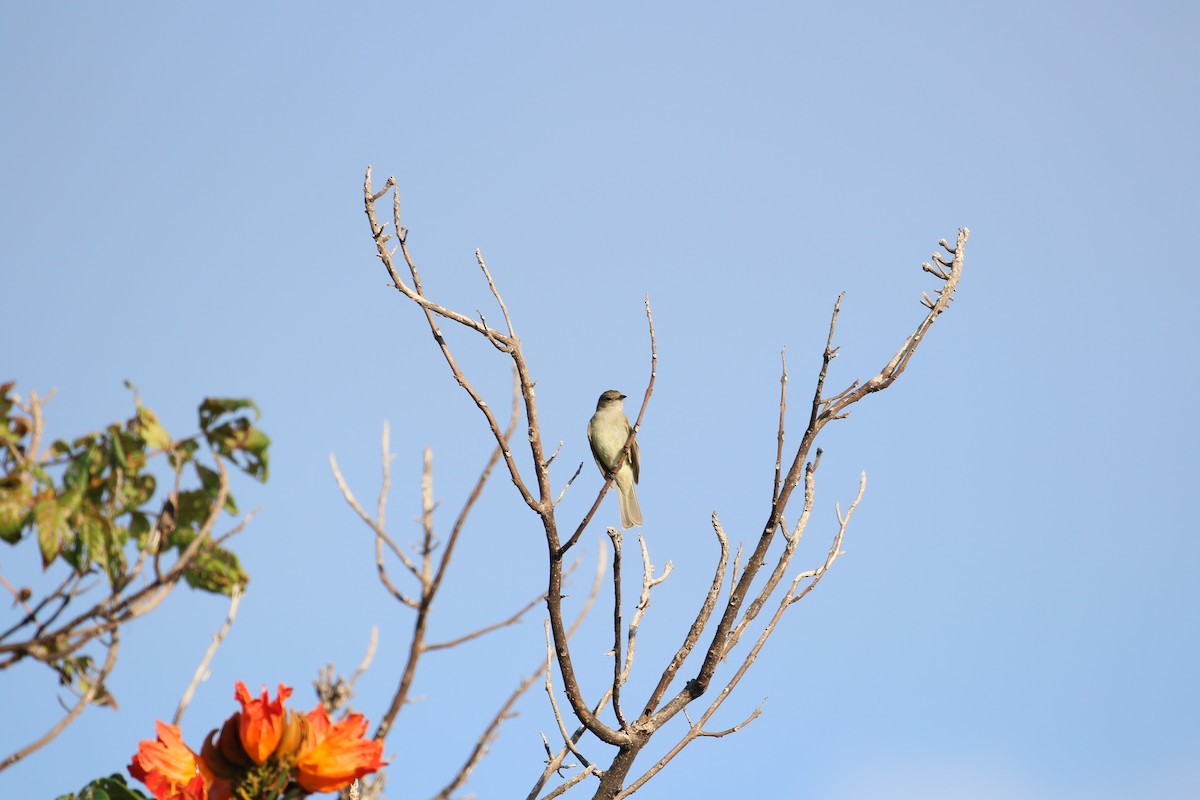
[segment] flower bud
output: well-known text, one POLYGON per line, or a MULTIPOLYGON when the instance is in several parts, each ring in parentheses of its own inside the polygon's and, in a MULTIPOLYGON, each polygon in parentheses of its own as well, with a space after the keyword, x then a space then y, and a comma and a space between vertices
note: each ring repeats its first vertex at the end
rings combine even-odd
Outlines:
POLYGON ((288 710, 286 723, 278 745, 273 754, 273 758, 279 761, 294 761, 304 743, 308 729, 308 723, 304 715, 298 713, 294 710, 288 710))
POLYGON ((240 714, 236 712, 226 720, 221 729, 217 742, 218 747, 222 756, 238 768, 244 768, 250 766, 252 762, 242 745, 239 732, 240 714))
POLYGON ((215 728, 207 736, 202 747, 200 758, 212 773, 222 779, 230 780, 238 777, 243 770, 228 759, 213 741, 218 732, 215 728))

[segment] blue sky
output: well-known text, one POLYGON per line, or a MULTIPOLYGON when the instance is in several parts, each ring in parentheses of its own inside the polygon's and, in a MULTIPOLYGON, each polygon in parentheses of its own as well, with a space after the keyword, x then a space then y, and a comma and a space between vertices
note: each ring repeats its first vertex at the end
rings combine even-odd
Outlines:
MULTIPOLYGON (((716 509, 733 538, 749 541, 765 518, 774 458, 780 348, 788 347, 794 443, 836 295, 845 290, 832 385, 874 374, 922 315, 917 299, 935 285, 919 268, 939 239, 972 228, 961 292, 899 382, 827 430, 814 519, 800 566, 818 563, 832 532, 834 502, 849 503, 863 469, 870 483, 833 574, 790 614, 714 727, 736 724, 766 696, 763 716, 736 736, 698 742, 643 791, 646 796, 860 798, 1182 798, 1200 795, 1200 665, 1194 584, 1200 555, 1189 497, 1195 473, 1197 151, 1200 13, 1189 3, 827 4, 646 4, 227 4, 24 5, 2 11, 0 56, 6 123, 0 167, 4 316, 0 376, 57 395, 48 410, 53 435, 73 436, 130 414, 129 378, 173 433, 189 434, 202 396, 252 396, 274 441, 271 482, 240 488, 241 505, 264 509, 236 545, 253 580, 237 622, 182 725, 194 746, 233 709, 233 683, 292 685, 306 708, 315 671, 330 660, 350 672, 378 624, 382 642, 355 705, 377 720, 397 682, 411 620, 376 583, 369 535, 342 502, 327 468, 331 450, 362 497, 377 491, 379 429, 393 424, 392 533, 415 540, 422 448, 433 447, 440 522, 448 525, 488 452, 477 413, 448 376, 418 314, 386 286, 361 209, 362 171, 398 177, 412 247, 431 298, 467 312, 492 307, 472 255, 480 247, 506 299, 536 376, 546 439, 563 442, 556 481, 590 460, 582 430, 604 388, 640 397, 649 371, 643 297, 653 302, 661 362, 642 436, 641 500, 654 564, 675 564, 649 611, 633 693, 643 689, 692 616, 716 556, 707 518, 716 509)), ((52 797, 124 766, 157 717, 168 718, 226 609, 219 599, 179 593, 127 632, 111 687, 121 710, 92 709, 53 744, 0 775, 4 797, 52 797)), ((538 618, 451 654, 431 654, 388 742, 393 797, 431 795, 444 783, 510 687, 544 655, 538 618)), ((433 620, 433 639, 447 639, 499 618, 543 590, 540 530, 503 479, 485 492, 433 620)), ((543 762, 538 732, 554 730, 543 693, 531 692, 469 787, 481 796, 525 796, 543 762)), ((60 715, 53 676, 25 665, 1 675, 4 756, 50 727, 60 715)), ((479 342, 452 336, 464 364, 498 408, 508 397, 504 368, 479 342)), ((608 647, 603 606, 576 645, 592 693, 602 692, 608 647)), ((587 462, 561 511, 571 520, 592 500, 600 478, 587 462)), ((0 555, 0 570, 13 583, 38 569, 33 549, 0 555)))

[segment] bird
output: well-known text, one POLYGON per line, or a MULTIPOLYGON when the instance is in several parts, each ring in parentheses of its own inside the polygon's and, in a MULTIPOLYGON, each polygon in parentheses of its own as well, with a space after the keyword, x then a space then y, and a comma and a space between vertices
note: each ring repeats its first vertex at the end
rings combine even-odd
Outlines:
MULTIPOLYGON (((631 426, 624 412, 623 401, 627 396, 616 390, 607 390, 599 396, 595 413, 588 423, 587 434, 591 450, 597 465, 605 479, 611 475, 629 437, 631 426)), ((643 520, 635 489, 639 476, 639 449, 636 439, 629 444, 628 455, 614 477, 619 500, 622 525, 624 529, 642 525, 643 520)))

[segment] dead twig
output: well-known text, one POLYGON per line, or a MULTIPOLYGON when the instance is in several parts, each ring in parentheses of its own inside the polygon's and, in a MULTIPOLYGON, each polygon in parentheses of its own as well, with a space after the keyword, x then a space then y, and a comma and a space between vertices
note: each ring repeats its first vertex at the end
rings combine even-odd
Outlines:
POLYGON ((84 693, 63 718, 45 734, 37 740, 13 753, 0 762, 0 772, 49 743, 77 718, 87 706, 91 704, 101 691, 106 691, 103 685, 116 663, 119 646, 119 629, 114 628, 107 649, 105 661, 84 693))
POLYGON ((225 621, 217 632, 213 636, 210 644, 195 671, 191 680, 185 690, 172 720, 172 724, 178 726, 184 712, 190 703, 199 684, 209 676, 209 669, 212 661, 234 622, 243 592, 241 587, 235 586, 230 594, 230 604, 225 621))

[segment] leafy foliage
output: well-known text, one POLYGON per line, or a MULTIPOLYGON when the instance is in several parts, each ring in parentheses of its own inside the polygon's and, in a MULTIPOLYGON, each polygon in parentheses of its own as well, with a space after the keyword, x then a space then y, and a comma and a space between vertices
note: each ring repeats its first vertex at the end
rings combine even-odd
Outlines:
POLYGON ((60 796, 55 800, 153 800, 149 796, 136 789, 131 788, 126 784, 124 776, 116 773, 108 777, 96 779, 87 784, 77 793, 73 793, 60 796))
MULTIPOLYGON (((103 573, 113 591, 121 590, 129 579, 131 548, 156 554, 171 548, 182 553, 200 534, 221 494, 222 472, 198 461, 203 442, 212 455, 259 481, 267 480, 269 437, 257 427, 258 407, 248 399, 204 399, 198 411, 200 433, 184 439, 175 440, 135 394, 135 413, 130 419, 68 441, 55 440, 44 454, 30 453, 35 422, 17 406, 12 395, 13 382, 0 387, 0 539, 14 545, 27 538, 36 539, 44 570, 60 559, 78 574, 103 573), (175 477, 175 488, 156 503, 160 477, 152 470, 154 459, 164 456, 175 477), (198 482, 195 488, 181 489, 180 482, 189 470, 198 482)), ((185 573, 190 586, 225 595, 248 580, 232 551, 210 543, 185 573)), ((239 509, 232 493, 226 491, 221 507, 234 515, 239 509)))
MULTIPOLYGON (((236 555, 213 530, 222 516, 238 514, 238 505, 230 489, 229 473, 239 471, 262 483, 267 478, 269 438, 258 426, 259 410, 251 400, 208 398, 198 408, 198 431, 180 439, 172 436, 134 390, 133 414, 127 419, 74 438, 44 443, 43 410, 48 398, 17 395, 12 382, 0 385, 0 540, 15 547, 33 543, 43 572, 58 571, 48 589, 34 592, 35 579, 4 581, 13 595, 15 622, 0 632, 0 671, 28 657, 44 663, 57 674, 62 684, 94 704, 116 706, 104 685, 108 667, 83 649, 95 640, 115 649, 119 627, 155 607, 180 581, 205 592, 228 595, 249 581, 236 555)), ((84 797, 125 796, 97 782, 84 797)))

